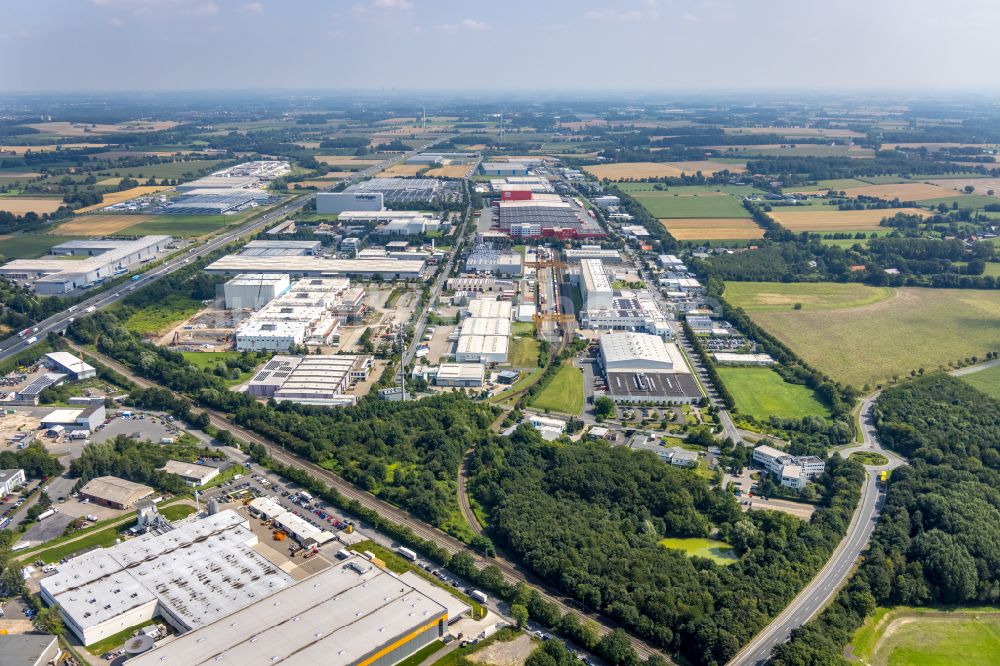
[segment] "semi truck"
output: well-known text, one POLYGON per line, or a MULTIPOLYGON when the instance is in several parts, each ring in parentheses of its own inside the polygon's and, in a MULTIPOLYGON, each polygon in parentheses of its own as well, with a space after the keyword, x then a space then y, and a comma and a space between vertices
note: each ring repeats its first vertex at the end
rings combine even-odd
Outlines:
POLYGON ((402 547, 398 547, 397 550, 398 553, 407 559, 411 561, 416 561, 418 558, 416 553, 412 550, 408 548, 402 547))
POLYGON ((486 604, 488 600, 487 595, 483 592, 479 590, 473 590, 470 595, 473 599, 482 604, 486 604))
POLYGON ((56 514, 56 508, 51 508, 39 514, 37 520, 40 521, 44 520, 49 517, 56 514))

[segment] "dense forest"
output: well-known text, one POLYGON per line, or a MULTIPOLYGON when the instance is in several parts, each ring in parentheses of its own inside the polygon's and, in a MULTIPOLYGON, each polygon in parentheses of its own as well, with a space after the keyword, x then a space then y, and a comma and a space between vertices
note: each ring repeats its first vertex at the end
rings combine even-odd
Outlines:
POLYGON ((851 639, 852 633, 877 606, 909 606, 997 604, 1000 595, 1000 403, 947 374, 935 373, 884 391, 876 404, 875 419, 882 444, 908 457, 910 464, 893 471, 882 514, 863 564, 835 600, 818 618, 795 632, 790 643, 778 647, 773 662, 779 666, 797 666, 841 663, 843 648, 851 639))
POLYGON ((496 543, 539 575, 588 607, 603 612, 653 642, 698 664, 723 664, 786 603, 821 566, 843 534, 857 502, 863 471, 856 463, 831 459, 827 474, 820 480, 821 508, 809 523, 777 512, 741 512, 734 498, 692 473, 666 464, 653 454, 595 443, 547 444, 532 429, 522 426, 510 438, 495 438, 478 446, 473 456, 471 490, 489 512, 490 531, 496 543), (727 567, 664 548, 657 542, 666 537, 705 537, 715 535, 731 543, 741 558, 727 567))
POLYGON ((48 454, 43 445, 37 442, 33 442, 25 448, 20 450, 8 450, 0 452, 0 469, 24 469, 26 477, 35 479, 60 475, 64 470, 63 465, 59 462, 57 457, 48 454))

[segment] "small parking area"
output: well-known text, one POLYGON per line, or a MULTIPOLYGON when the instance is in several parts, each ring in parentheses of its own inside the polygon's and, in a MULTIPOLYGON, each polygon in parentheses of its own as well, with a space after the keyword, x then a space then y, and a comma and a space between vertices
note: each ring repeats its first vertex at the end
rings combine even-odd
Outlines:
POLYGON ((109 441, 120 435, 131 436, 138 435, 139 439, 157 442, 164 438, 177 438, 183 431, 165 418, 142 413, 145 418, 139 418, 139 414, 132 418, 114 417, 99 431, 91 435, 91 441, 100 442, 109 441))

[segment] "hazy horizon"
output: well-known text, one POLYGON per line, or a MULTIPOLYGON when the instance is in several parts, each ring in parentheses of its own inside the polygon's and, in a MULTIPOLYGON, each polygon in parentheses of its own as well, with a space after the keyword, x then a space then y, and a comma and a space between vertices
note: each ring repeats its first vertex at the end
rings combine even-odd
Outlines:
POLYGON ((902 95, 953 92, 984 95, 997 94, 996 74, 981 50, 1000 21, 1000 3, 960 0, 945 5, 931 0, 864 2, 857 0, 811 3, 789 1, 741 2, 722 0, 643 0, 528 3, 520 0, 501 3, 413 0, 300 1, 293 4, 274 0, 54 0, 8 4, 0 31, 0 59, 13 64, 0 75, 0 92, 129 92, 282 91, 357 93, 511 92, 554 94, 709 94, 741 97, 748 93, 884 93, 902 95))

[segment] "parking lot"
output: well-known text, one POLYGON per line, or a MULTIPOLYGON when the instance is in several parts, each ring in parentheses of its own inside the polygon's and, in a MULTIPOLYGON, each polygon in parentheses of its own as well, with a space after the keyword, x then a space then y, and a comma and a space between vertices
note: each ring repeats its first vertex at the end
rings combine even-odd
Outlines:
POLYGON ((180 428, 162 416, 137 412, 133 418, 114 417, 101 429, 91 435, 91 441, 100 442, 108 441, 120 435, 132 436, 138 434, 139 439, 157 442, 166 437, 175 438, 182 434, 180 428))

